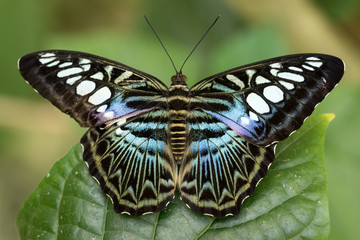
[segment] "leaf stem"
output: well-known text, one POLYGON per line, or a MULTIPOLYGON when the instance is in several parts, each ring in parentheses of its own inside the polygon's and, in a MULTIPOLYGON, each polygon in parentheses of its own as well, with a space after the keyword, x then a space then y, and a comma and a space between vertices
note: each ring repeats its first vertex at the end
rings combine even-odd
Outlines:
POLYGON ((215 219, 213 216, 212 221, 210 221, 208 225, 204 228, 202 232, 200 232, 200 234, 193 240, 198 240, 211 226, 215 220, 216 218, 215 219))
POLYGON ((155 238, 155 236, 158 224, 160 213, 161 212, 158 212, 156 217, 153 231, 151 239, 154 240, 155 238))

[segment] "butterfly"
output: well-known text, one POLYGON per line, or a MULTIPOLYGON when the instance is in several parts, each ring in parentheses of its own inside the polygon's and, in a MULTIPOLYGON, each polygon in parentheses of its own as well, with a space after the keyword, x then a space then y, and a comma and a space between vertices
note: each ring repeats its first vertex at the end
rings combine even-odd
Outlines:
POLYGON ((90 174, 98 181, 103 192, 109 196, 113 203, 116 212, 137 216, 163 210, 174 197, 177 188, 183 202, 195 212, 222 218, 226 216, 239 214, 243 201, 253 193, 260 180, 265 177, 269 168, 275 157, 274 150, 277 142, 283 140, 300 127, 316 106, 339 82, 344 72, 344 62, 337 57, 321 54, 301 54, 278 57, 250 64, 225 71, 209 77, 188 88, 186 76, 179 72, 171 78, 170 88, 153 76, 112 60, 81 52, 58 50, 49 50, 27 54, 19 60, 20 73, 33 88, 63 112, 71 116, 83 127, 89 128, 81 139, 84 160, 88 165, 90 174))

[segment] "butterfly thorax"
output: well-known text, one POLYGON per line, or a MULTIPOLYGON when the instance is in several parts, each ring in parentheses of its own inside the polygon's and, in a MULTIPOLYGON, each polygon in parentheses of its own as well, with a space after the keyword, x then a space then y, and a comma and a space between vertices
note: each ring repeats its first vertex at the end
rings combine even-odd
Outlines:
POLYGON ((189 90, 186 83, 187 79, 186 76, 181 74, 182 73, 178 73, 171 78, 172 82, 171 86, 169 90, 168 100, 169 112, 169 120, 168 131, 169 141, 174 159, 178 164, 182 161, 185 149, 186 149, 186 138, 188 130, 186 121, 188 113, 189 99, 189 90))

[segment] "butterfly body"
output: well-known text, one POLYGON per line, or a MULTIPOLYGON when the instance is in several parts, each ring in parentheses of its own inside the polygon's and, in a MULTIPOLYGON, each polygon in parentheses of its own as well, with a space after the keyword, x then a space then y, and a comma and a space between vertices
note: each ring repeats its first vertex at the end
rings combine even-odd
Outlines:
POLYGON ((186 78, 181 72, 172 77, 172 82, 169 88, 155 77, 120 63, 94 55, 74 51, 50 50, 31 53, 21 58, 19 62, 20 72, 32 87, 62 111, 74 118, 80 125, 89 128, 82 138, 81 143, 84 149, 83 158, 88 165, 90 174, 98 181, 102 189, 112 200, 116 212, 137 216, 162 210, 174 198, 176 187, 179 191, 181 199, 195 212, 211 215, 220 218, 239 213, 243 201, 254 192, 256 186, 267 173, 269 167, 275 158, 274 150, 276 143, 288 137, 291 133, 299 128, 315 107, 339 82, 344 72, 344 64, 339 58, 321 54, 302 54, 279 57, 235 68, 209 77, 188 88, 186 78))
POLYGON ((190 101, 189 96, 189 89, 186 82, 186 76, 185 76, 180 73, 172 77, 172 81, 171 85, 169 89, 169 95, 167 99, 168 104, 169 116, 168 132, 169 140, 171 147, 173 157, 176 163, 181 163, 184 155, 185 150, 188 144, 186 139, 188 134, 188 128, 187 121, 190 101))

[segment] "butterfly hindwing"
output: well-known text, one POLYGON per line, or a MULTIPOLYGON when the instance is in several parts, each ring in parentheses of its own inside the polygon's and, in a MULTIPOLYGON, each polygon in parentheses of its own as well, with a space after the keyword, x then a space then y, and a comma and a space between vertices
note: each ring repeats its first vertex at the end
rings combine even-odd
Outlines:
POLYGON ((163 83, 152 76, 131 68, 125 65, 97 56, 85 53, 71 51, 57 50, 51 50, 32 53, 26 55, 19 60, 19 68, 22 75, 42 96, 46 98, 62 111, 68 114, 76 120, 81 126, 94 127, 99 126, 111 120, 125 116, 130 116, 151 110, 157 105, 161 105, 164 100, 162 97, 163 93, 167 91, 167 87, 163 83))
POLYGON ((190 208, 196 212, 211 215, 220 218, 230 215, 235 215, 239 213, 243 200, 253 193, 257 184, 267 173, 269 165, 274 161, 274 145, 265 148, 254 145, 246 141, 226 125, 214 117, 207 113, 202 111, 194 111, 188 115, 189 131, 189 145, 184 157, 184 161, 181 166, 179 176, 179 181, 178 185, 180 190, 181 198, 190 208))
POLYGON ((192 109, 198 108, 202 109, 223 122, 247 140, 257 145, 264 146, 284 139, 300 127, 305 119, 311 114, 315 107, 336 85, 340 80, 344 72, 344 63, 336 57, 319 54, 299 54, 275 58, 251 64, 223 72, 201 81, 191 88, 191 93, 194 97, 192 109))
POLYGON ((127 213, 133 216, 138 216, 146 213, 158 211, 163 209, 169 201, 173 199, 176 182, 177 166, 170 156, 167 140, 167 113, 162 110, 157 110, 139 116, 126 119, 121 119, 106 129, 94 128, 90 128, 81 140, 84 150, 84 160, 88 163, 90 174, 99 182, 102 189, 112 200, 114 204, 115 211, 121 213, 127 213))

